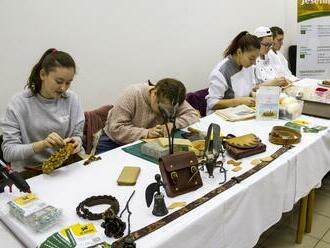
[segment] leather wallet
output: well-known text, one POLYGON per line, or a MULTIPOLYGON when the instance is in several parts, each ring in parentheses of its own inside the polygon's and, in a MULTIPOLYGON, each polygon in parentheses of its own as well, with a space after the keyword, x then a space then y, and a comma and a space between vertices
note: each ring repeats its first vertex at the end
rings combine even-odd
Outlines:
POLYGON ((122 170, 120 175, 117 180, 118 185, 126 186, 130 186, 135 185, 140 172, 140 167, 135 167, 125 166, 122 170))

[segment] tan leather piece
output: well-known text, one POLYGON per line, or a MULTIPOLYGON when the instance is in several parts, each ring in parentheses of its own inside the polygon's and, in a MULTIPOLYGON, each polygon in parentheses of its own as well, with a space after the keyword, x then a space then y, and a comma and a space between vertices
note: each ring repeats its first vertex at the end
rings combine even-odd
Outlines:
POLYGON ((322 81, 322 84, 325 85, 330 86, 330 80, 326 80, 322 81))
POLYGON ((260 142, 260 141, 256 135, 251 133, 252 134, 249 134, 232 138, 226 140, 227 143, 232 146, 238 148, 242 149, 246 149, 255 148, 260 142))
POLYGON ((117 180, 118 185, 129 186, 135 185, 138 177, 140 173, 140 167, 128 166, 124 166, 122 170, 120 175, 117 180))

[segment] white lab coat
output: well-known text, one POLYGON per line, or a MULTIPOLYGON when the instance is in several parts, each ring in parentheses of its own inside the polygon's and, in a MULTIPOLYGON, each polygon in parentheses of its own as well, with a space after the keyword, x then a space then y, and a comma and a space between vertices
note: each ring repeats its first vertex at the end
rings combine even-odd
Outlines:
POLYGON ((263 83, 263 82, 275 79, 277 76, 277 74, 273 64, 272 64, 268 55, 267 53, 265 56, 265 60, 260 57, 258 57, 256 61, 256 65, 254 67, 255 76, 257 81, 257 83, 263 83))
POLYGON ((288 63, 286 59, 283 54, 279 51, 276 52, 276 53, 272 50, 270 50, 267 55, 268 55, 270 62, 270 63, 275 70, 276 72, 277 77, 284 77, 290 80, 291 81, 296 81, 300 79, 296 77, 291 73, 291 72, 288 67, 288 63))
MULTIPOLYGON (((225 94, 229 87, 227 80, 224 74, 220 70, 221 66, 228 61, 229 58, 226 58, 216 65, 212 71, 209 76, 209 87, 208 94, 205 99, 207 100, 207 114, 211 114, 213 111, 212 109, 216 103, 220 100, 224 98, 225 94)), ((253 67, 251 66, 248 68, 243 68, 237 72, 231 75, 230 76, 231 85, 235 95, 234 97, 240 97, 249 96, 252 90, 256 84, 253 67)))

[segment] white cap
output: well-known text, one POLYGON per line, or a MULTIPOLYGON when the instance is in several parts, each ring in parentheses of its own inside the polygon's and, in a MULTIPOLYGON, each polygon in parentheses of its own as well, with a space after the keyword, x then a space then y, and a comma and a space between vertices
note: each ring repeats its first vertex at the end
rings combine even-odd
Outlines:
POLYGON ((267 36, 271 36, 272 34, 271 30, 268 27, 262 26, 260 27, 259 27, 254 31, 254 35, 258 37, 259 38, 265 37, 267 36))

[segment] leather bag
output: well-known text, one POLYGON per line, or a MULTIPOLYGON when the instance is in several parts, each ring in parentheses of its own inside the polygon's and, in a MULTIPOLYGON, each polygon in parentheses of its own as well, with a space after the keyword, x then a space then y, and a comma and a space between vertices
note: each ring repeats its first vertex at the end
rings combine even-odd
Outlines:
POLYGON ((231 136, 231 138, 227 138, 224 143, 226 150, 230 156, 237 160, 243 158, 251 156, 266 151, 266 145, 262 143, 260 139, 254 134, 251 134, 253 133, 237 137, 231 136))
POLYGON ((198 168, 198 161, 196 156, 194 152, 181 152, 163 156, 159 160, 159 166, 161 174, 165 188, 167 196, 172 197, 186 193, 197 189, 203 185, 201 177, 198 168))

